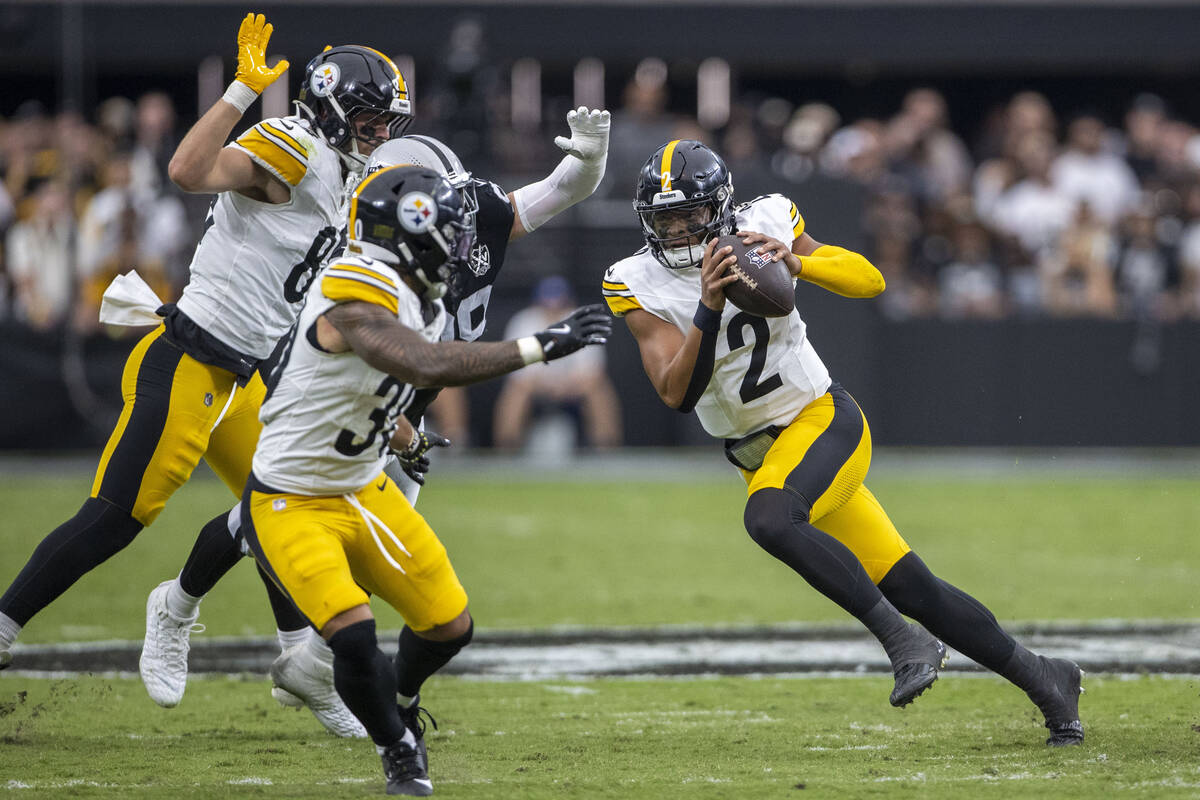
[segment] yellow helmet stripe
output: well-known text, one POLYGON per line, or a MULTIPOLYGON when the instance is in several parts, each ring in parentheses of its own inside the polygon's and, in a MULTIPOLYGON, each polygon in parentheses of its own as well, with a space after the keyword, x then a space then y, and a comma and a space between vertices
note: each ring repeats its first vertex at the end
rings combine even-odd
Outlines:
POLYGON ((674 151, 680 140, 673 140, 665 146, 660 167, 661 179, 661 191, 666 192, 672 189, 671 165, 674 151))
POLYGON ((351 197, 351 201, 347 220, 348 224, 348 233, 350 238, 354 238, 355 222, 356 222, 358 197, 362 191, 368 184, 379 176, 396 167, 388 167, 372 173, 357 186, 351 197))
POLYGON ((393 70, 396 76, 400 95, 399 99, 403 100, 407 100, 407 86, 405 78, 400 71, 389 57, 383 53, 373 48, 364 46, 364 47, 380 56, 393 70))

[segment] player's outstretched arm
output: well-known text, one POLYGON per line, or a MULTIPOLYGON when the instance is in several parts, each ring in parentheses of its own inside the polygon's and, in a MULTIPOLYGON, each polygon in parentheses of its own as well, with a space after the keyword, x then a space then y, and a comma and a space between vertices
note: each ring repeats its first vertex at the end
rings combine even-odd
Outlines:
POLYGON ((793 241, 790 247, 764 234, 749 231, 740 233, 744 244, 760 243, 759 252, 772 254, 775 261, 784 260, 791 274, 840 295, 853 298, 869 298, 884 292, 885 282, 879 270, 862 255, 838 246, 823 244, 804 233, 793 241))
MULTIPOLYGON (((223 97, 215 103, 187 133, 176 150, 168 166, 169 178, 184 191, 196 193, 259 190, 269 194, 269 185, 274 179, 266 170, 256 165, 245 153, 223 146, 245 111, 264 89, 286 71, 289 62, 281 61, 273 68, 267 67, 265 51, 274 27, 261 15, 248 14, 241 24, 238 35, 238 68, 236 76, 223 97)), ((267 197, 274 202, 287 199, 286 195, 281 198, 267 197)))
POLYGON ((707 386, 713 371, 716 340, 725 303, 724 287, 738 278, 727 270, 736 260, 731 247, 715 248, 716 239, 711 239, 706 246, 701 268, 701 298, 691 326, 685 333, 670 323, 642 309, 626 311, 624 318, 639 347, 645 371, 665 404, 682 412, 690 412, 707 386))
POLYGON ((337 305, 322 316, 318 323, 318 340, 325 349, 337 352, 349 349, 373 367, 407 383, 423 388, 467 385, 509 373, 530 364, 561 358, 586 346, 604 344, 611 329, 611 319, 602 305, 583 307, 550 328, 520 339, 501 342, 429 342, 418 333, 399 322, 393 313, 380 306, 363 302, 349 302, 337 305))
POLYGON ((610 114, 607 110, 592 110, 582 106, 567 113, 567 122, 571 133, 571 137, 556 136, 555 143, 566 155, 548 177, 509 193, 516 213, 509 239, 513 240, 533 231, 554 216, 591 195, 599 185, 604 175, 611 127, 610 114))

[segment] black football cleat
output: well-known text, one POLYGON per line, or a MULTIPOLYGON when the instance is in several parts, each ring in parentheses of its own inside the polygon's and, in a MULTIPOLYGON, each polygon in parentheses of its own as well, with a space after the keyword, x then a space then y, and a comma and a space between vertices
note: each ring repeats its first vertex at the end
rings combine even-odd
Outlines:
POLYGON ((387 782, 386 794, 423 797, 432 796, 433 786, 428 774, 425 760, 415 746, 406 743, 402 740, 388 747, 381 755, 382 764, 387 782))
POLYGON ((427 771, 428 767, 427 751, 424 736, 426 729, 426 718, 435 731, 438 727, 437 723, 428 710, 420 706, 418 695, 408 707, 398 705, 397 709, 401 719, 416 740, 416 749, 421 758, 422 764, 427 771))
POLYGON ((940 669, 944 668, 949 660, 946 646, 918 625, 910 626, 914 637, 922 637, 927 641, 914 641, 910 652, 900 657, 899 664, 894 665, 895 684, 888 701, 895 707, 904 707, 913 701, 932 685, 938 678, 940 669))
POLYGON ((1045 744, 1054 747, 1081 745, 1084 738, 1084 730, 1079 717, 1078 707, 1079 697, 1083 690, 1081 684, 1083 671, 1071 660, 1039 656, 1044 678, 1035 689, 1027 693, 1045 716, 1045 726, 1051 733, 1045 744))

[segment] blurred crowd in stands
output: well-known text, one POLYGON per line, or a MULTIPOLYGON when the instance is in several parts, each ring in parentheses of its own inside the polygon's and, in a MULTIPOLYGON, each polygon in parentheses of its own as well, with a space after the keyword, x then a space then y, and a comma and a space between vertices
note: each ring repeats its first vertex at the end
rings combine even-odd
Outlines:
POLYGON ((843 119, 836 107, 822 102, 793 103, 778 97, 732 108, 729 124, 712 134, 666 113, 663 83, 630 83, 620 110, 615 116, 607 186, 620 194, 653 142, 684 136, 702 139, 722 152, 732 171, 739 200, 770 192, 788 193, 804 213, 816 213, 823 203, 843 201, 847 185, 861 191, 857 242, 886 276, 888 287, 878 306, 887 318, 990 319, 1025 316, 1155 320, 1200 319, 1200 129, 1173 116, 1162 98, 1142 93, 1115 122, 1089 112, 1064 114, 1038 92, 1021 91, 986 115, 978 131, 952 130, 945 98, 933 88, 912 88, 890 118, 843 119))
MULTIPOLYGON (((727 124, 713 132, 668 109, 666 65, 644 61, 616 101, 608 173, 595 202, 621 208, 621 215, 577 214, 576 224, 636 225, 628 206, 639 165, 662 141, 683 137, 704 139, 727 157, 741 201, 771 190, 788 193, 805 213, 846 201, 859 244, 885 275, 889 287, 877 306, 889 319, 1042 316, 1169 320, 1200 317, 1200 132, 1154 95, 1139 95, 1118 120, 1054 107, 1037 92, 1023 91, 988 113, 976 131, 954 130, 943 95, 931 88, 912 88, 889 118, 844 119, 833 104, 770 98, 732 105, 727 124)), ((179 295, 193 245, 201 229, 209 198, 183 196, 166 180, 166 165, 184 129, 170 95, 155 91, 135 100, 107 99, 87 118, 27 101, 0 125, 0 317, 40 329, 94 332, 101 292, 116 273, 136 269, 166 300, 179 295)), ((497 71, 475 58, 418 92, 419 130, 444 137, 480 175, 538 177, 558 159, 550 141, 561 129, 560 99, 526 129, 516 125, 497 71)))

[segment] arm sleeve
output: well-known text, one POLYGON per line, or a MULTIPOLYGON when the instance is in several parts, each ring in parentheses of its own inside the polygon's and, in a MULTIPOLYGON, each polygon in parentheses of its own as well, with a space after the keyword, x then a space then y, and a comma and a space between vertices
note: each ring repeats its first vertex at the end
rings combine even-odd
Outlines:
POLYGON ((854 298, 869 298, 880 294, 885 288, 885 282, 880 271, 862 255, 838 246, 822 245, 809 256, 799 256, 802 267, 799 278, 842 296, 854 298))
POLYGON ((250 158, 280 180, 291 186, 297 186, 307 172, 308 158, 303 134, 298 128, 280 119, 268 119, 257 124, 242 134, 230 145, 248 154, 250 158))
POLYGON ((513 192, 514 205, 526 232, 532 232, 553 217, 592 194, 599 185, 605 170, 605 160, 601 159, 598 163, 586 163, 574 156, 568 154, 559 164, 550 175, 540 181, 521 187, 513 192))

